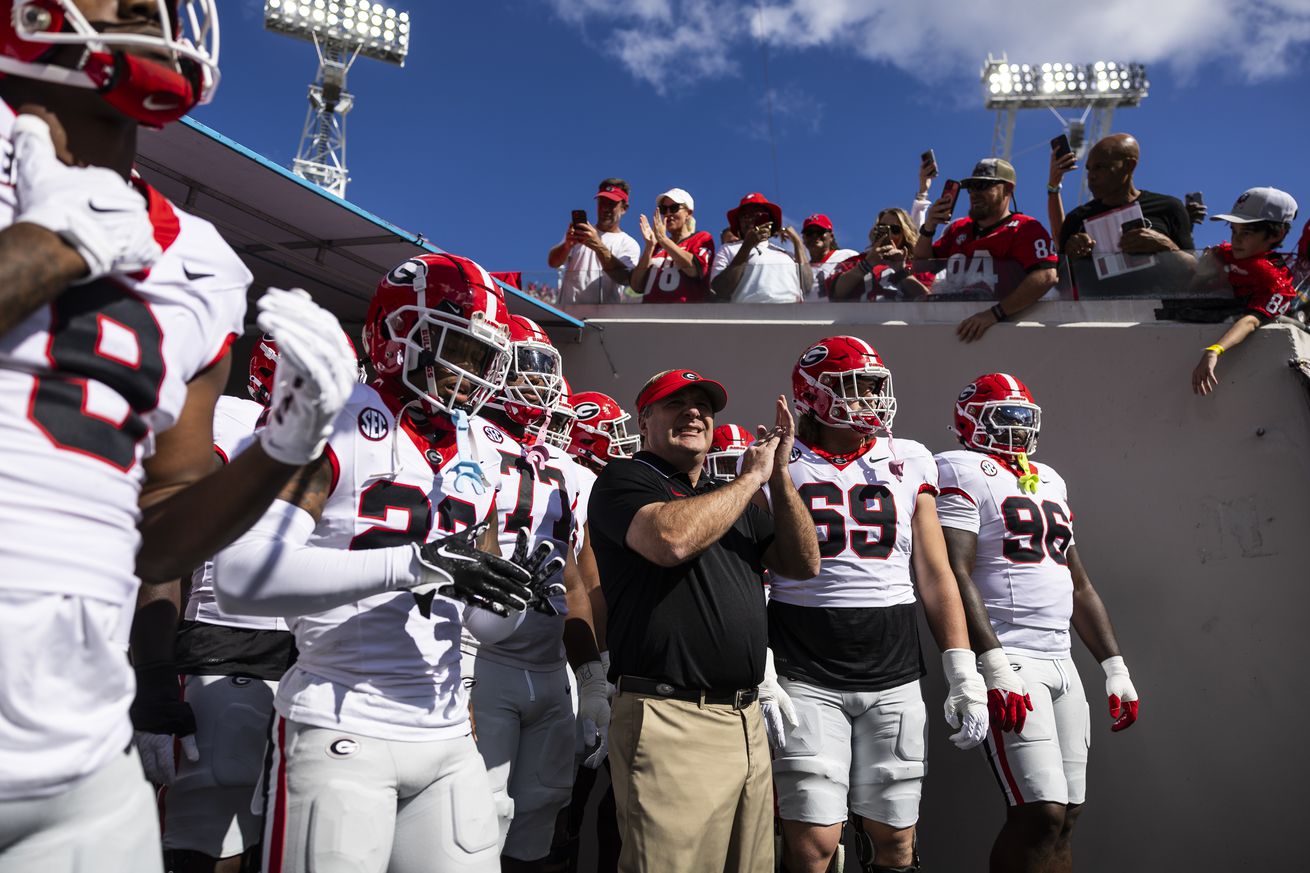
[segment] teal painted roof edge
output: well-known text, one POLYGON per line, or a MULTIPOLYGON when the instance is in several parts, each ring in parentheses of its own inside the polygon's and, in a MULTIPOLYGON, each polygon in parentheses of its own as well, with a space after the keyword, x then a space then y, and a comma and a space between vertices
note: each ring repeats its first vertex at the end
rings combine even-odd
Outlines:
MULTIPOLYGON (((187 115, 181 119, 181 123, 270 170, 298 184, 340 207, 344 208, 380 228, 431 253, 442 254, 447 253, 421 236, 416 236, 369 212, 349 201, 339 197, 296 175, 286 168, 187 115)), ((584 328, 587 324, 549 304, 495 279, 504 291, 524 300, 575 327, 584 328)))

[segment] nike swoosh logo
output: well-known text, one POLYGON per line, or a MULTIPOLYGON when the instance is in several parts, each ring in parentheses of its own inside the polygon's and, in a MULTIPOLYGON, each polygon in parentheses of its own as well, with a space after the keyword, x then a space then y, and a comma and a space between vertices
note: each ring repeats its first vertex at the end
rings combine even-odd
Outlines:
POLYGON ((477 563, 476 559, 471 557, 450 552, 445 545, 441 545, 436 550, 436 554, 443 557, 468 563, 477 563))
POLYGON ((130 210, 124 208, 110 207, 100 207, 95 204, 93 200, 87 204, 92 211, 100 213, 122 213, 130 211, 130 210))
POLYGON ((210 278, 216 274, 210 273, 204 273, 198 272, 194 273, 184 266, 183 269, 184 274, 189 281, 197 281, 201 279, 210 278))
POLYGON ((161 97, 155 94, 150 94, 143 99, 142 104, 145 108, 151 111, 170 111, 175 109, 181 104, 177 98, 169 96, 161 97))

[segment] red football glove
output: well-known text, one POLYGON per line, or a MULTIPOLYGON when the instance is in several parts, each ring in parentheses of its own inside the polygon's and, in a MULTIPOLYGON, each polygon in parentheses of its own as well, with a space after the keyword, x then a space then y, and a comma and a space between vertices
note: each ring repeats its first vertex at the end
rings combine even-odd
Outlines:
POLYGON ((1138 719, 1139 705, 1138 695, 1131 680, 1122 656, 1113 656, 1100 663, 1106 675, 1106 689, 1110 714, 1114 721, 1110 729, 1116 733, 1129 727, 1138 719))
POLYGON ((1004 650, 998 647, 983 653, 980 657, 980 670, 988 690, 987 697, 991 724, 1007 732, 1021 733, 1026 722, 1026 714, 1034 709, 1024 683, 1007 659, 1004 650))

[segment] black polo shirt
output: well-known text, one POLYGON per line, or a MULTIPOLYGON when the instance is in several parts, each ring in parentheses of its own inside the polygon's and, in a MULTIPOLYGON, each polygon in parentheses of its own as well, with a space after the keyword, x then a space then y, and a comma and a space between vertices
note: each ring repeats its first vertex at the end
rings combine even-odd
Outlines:
MULTIPOLYGON (((1082 297, 1118 297, 1171 296, 1190 279, 1193 268, 1190 262, 1163 258, 1153 267, 1103 279, 1098 278, 1091 258, 1071 259, 1072 279, 1082 297)), ((1137 203, 1150 227, 1170 238, 1181 250, 1189 251, 1194 248, 1191 221, 1184 204, 1175 197, 1142 190, 1137 203)), ((1070 211, 1063 221, 1058 247, 1063 252, 1071 236, 1085 231, 1085 221, 1122 207, 1107 205, 1098 200, 1092 200, 1070 211)))
POLYGON ((611 657, 610 681, 621 675, 639 676, 687 688, 721 692, 757 686, 763 679, 768 622, 762 584, 762 556, 774 537, 772 515, 751 504, 720 541, 683 565, 666 568, 650 562, 624 543, 634 515, 646 505, 703 494, 728 484, 703 475, 693 490, 689 478, 652 453, 640 452, 631 460, 614 460, 603 469, 591 493, 588 516, 592 545, 608 610, 607 635, 611 657))

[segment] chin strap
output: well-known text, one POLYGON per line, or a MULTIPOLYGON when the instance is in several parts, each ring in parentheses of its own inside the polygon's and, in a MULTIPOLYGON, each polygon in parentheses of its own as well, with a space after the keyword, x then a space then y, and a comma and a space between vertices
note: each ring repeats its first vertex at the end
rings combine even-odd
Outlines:
POLYGON ((466 485, 471 487, 475 496, 484 494, 489 484, 485 478, 472 448, 468 415, 463 409, 455 409, 450 413, 455 429, 457 451, 459 459, 455 466, 455 490, 462 493, 466 491, 466 485))
POLYGON ((1030 493, 1037 493, 1039 481, 1039 476, 1031 470, 1026 452, 1019 452, 1016 456, 1017 463, 1023 472, 1019 477, 1019 483, 1021 490, 1030 493))

